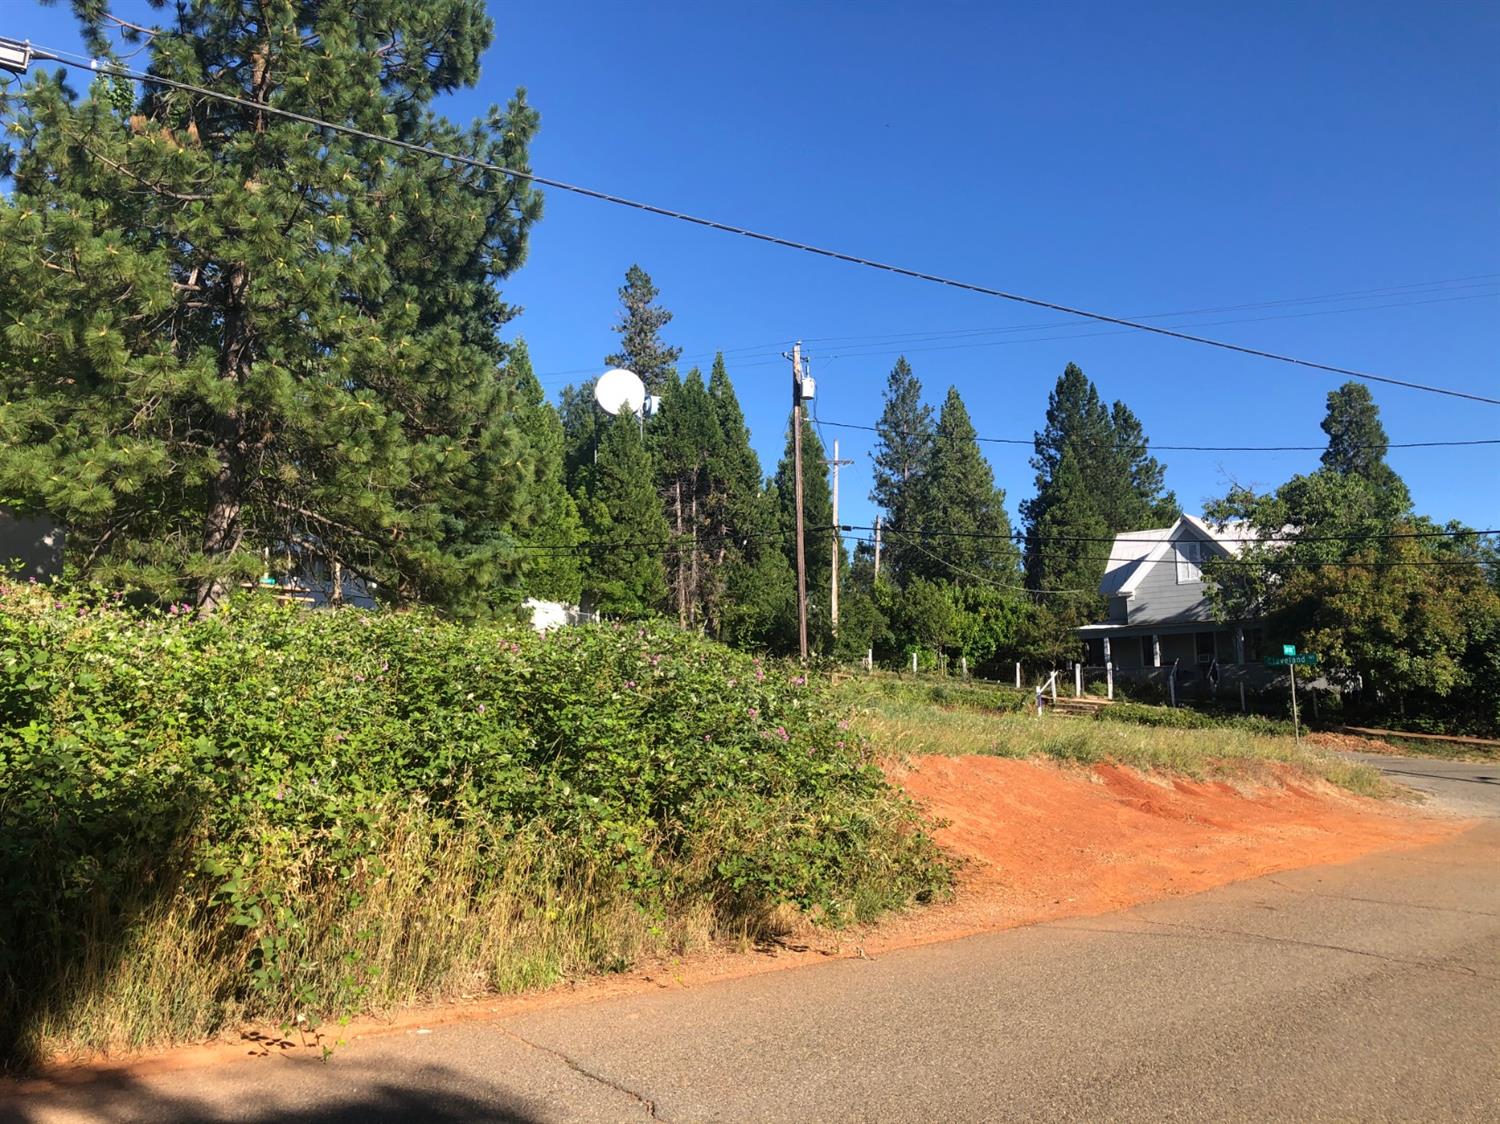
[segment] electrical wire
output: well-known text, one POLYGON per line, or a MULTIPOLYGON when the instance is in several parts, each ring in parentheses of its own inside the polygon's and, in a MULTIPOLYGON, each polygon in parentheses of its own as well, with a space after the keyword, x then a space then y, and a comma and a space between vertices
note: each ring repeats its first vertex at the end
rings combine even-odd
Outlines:
MULTIPOLYGON (((1323 536, 1286 535, 1257 537, 1253 540, 1208 538, 1198 540, 1226 546, 1249 545, 1269 543, 1352 542, 1383 541, 1410 539, 1457 538, 1500 535, 1500 529, 1487 529, 1435 530, 1323 536)), ((920 529, 912 531, 895 531, 902 534, 998 541, 1026 541, 1026 533, 1018 531, 1005 535, 983 532, 920 529)), ((1041 542, 1112 543, 1124 542, 1154 544, 1169 541, 1161 538, 1130 538, 1128 532, 1116 536, 1047 536, 1036 540, 1041 542)), ((874 531, 874 526, 841 524, 840 529, 848 531, 874 531)), ((881 531, 891 529, 882 524, 881 531)))
MULTIPOLYGON (((1161 444, 1142 441, 1141 445, 1090 441, 1078 441, 1073 443, 1089 448, 1128 449, 1143 447, 1148 451, 1197 452, 1275 453, 1286 452, 1324 451, 1327 445, 1229 446, 1161 444)), ((1500 438, 1487 439, 1402 442, 1388 442, 1382 445, 1357 445, 1352 448, 1398 449, 1500 445, 1500 438)), ((982 443, 1024 446, 1034 446, 1036 438, 975 437, 976 441, 982 443)), ((824 419, 822 425, 879 434, 878 426, 835 421, 824 419)), ((912 436, 911 431, 894 431, 897 436, 912 436)))
POLYGON ((66 54, 32 45, 33 56, 40 60, 187 92, 269 115, 425 156, 477 168, 600 201, 844 263, 1146 333, 1303 368, 1492 405, 1500 405, 1500 398, 1397 378, 1283 354, 1094 311, 867 258, 682 212, 472 157, 382 135, 192 84, 91 59, 87 62, 70 60, 66 54))

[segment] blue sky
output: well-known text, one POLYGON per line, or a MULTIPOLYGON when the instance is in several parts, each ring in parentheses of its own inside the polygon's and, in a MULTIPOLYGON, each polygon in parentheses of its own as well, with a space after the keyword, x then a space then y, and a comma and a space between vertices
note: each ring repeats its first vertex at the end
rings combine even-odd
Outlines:
MULTIPOLYGON (((793 238, 1127 317, 1261 304, 1161 321, 1278 352, 1498 396, 1500 378, 1500 5, 1363 3, 924 4, 491 3, 498 30, 479 88, 446 100, 449 115, 470 116, 524 84, 543 118, 532 166, 540 173, 793 238)), ((789 379, 779 353, 800 337, 813 357, 821 419, 871 424, 891 362, 905 350, 934 405, 957 385, 982 436, 1029 437, 1041 423, 1048 391, 1067 361, 1078 362, 1108 397, 1126 401, 1158 444, 1320 444, 1324 397, 1339 378, 1178 342, 1106 329, 996 300, 882 275, 551 191, 525 267, 504 287, 548 390, 596 373, 615 341, 616 290, 632 261, 649 270, 676 316, 666 334, 692 364, 724 349, 766 470, 773 470, 785 433, 789 379)), ((1421 511, 1486 527, 1500 526, 1500 446, 1391 452, 1421 511)), ((1315 465, 1317 454, 1182 453, 1163 453, 1169 483, 1189 511, 1235 481, 1265 489, 1315 465)), ((1392 441, 1500 437, 1500 408, 1372 384, 1392 441)), ((868 524, 871 434, 824 428, 856 462, 841 478, 842 521, 868 524)), ((0 33, 76 50, 67 10, 8 4, 0 33)), ((1033 489, 1025 447, 986 446, 1012 511, 1033 489)), ((121 15, 143 14, 144 3, 115 3, 121 15)))

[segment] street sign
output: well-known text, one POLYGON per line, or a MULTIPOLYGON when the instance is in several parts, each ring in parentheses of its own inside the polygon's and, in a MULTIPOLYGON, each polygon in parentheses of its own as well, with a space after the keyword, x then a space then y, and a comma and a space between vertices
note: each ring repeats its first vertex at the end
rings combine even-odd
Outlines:
POLYGON ((1311 653, 1300 654, 1266 657, 1263 662, 1266 667, 1308 666, 1317 665, 1318 655, 1311 653))
POLYGON ((1296 646, 1292 644, 1284 644, 1282 654, 1289 657, 1297 654, 1296 646))

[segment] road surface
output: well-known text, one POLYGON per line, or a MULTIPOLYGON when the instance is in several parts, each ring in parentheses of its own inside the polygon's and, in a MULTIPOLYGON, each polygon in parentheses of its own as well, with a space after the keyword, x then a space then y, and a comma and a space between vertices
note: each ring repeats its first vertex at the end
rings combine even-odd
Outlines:
MULTIPOLYGON (((329 1061, 270 1059, 64 1089, 0 1107, 0 1118, 27 1121, 588 1121, 1397 1120, 1494 1120, 1500 1110, 1500 822, 1487 822, 1442 845, 1273 876, 1091 919, 1067 921, 678 991, 643 994, 360 1041, 329 1061)), ((1497 767, 1375 758, 1382 768, 1410 771, 1445 800, 1500 820, 1497 767)))

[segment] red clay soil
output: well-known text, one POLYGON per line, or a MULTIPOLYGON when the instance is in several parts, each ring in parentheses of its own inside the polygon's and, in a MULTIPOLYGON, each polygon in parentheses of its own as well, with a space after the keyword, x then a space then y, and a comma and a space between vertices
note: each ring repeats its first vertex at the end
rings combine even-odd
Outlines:
POLYGON ((1414 847, 1444 839, 1466 826, 1460 821, 1419 814, 1407 808, 1348 795, 1321 782, 1282 779, 1242 790, 1225 783, 1162 778, 1111 765, 1084 770, 985 756, 924 756, 887 772, 943 826, 935 834, 942 846, 968 861, 955 902, 926 913, 922 922, 942 937, 1066 916, 1097 913, 1303 866, 1343 862, 1373 851, 1414 847))
MULTIPOLYGON (((938 842, 965 862, 953 901, 908 913, 873 927, 835 932, 805 927, 768 947, 745 951, 721 950, 642 965, 627 974, 567 983, 545 992, 398 1012, 392 1018, 363 1018, 339 1032, 344 1041, 472 1019, 493 1018, 535 1009, 660 988, 674 989, 841 957, 865 957, 954 937, 1070 916, 1094 914, 1297 867, 1347 861, 1369 852, 1422 846, 1458 833, 1467 823, 1351 796, 1317 783, 1282 781, 1243 791, 1226 784, 1160 779, 1110 765, 1089 771, 985 756, 924 756, 886 771, 935 818, 947 824, 935 830, 938 842)), ((0 1106, 9 1094, 120 1074, 209 1066, 250 1055, 314 1053, 321 1044, 247 1032, 213 1043, 130 1059, 95 1058, 22 1082, 0 1080, 0 1106)))

